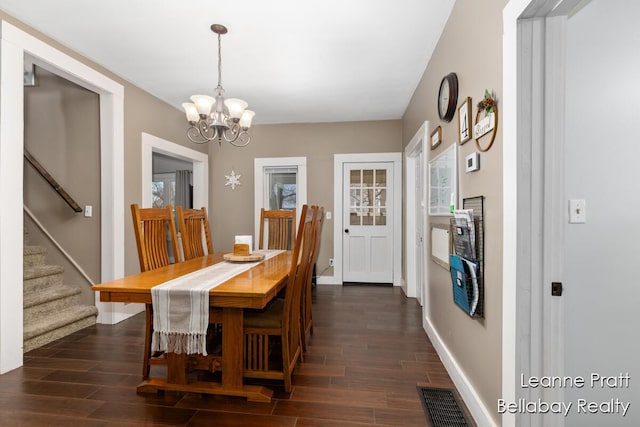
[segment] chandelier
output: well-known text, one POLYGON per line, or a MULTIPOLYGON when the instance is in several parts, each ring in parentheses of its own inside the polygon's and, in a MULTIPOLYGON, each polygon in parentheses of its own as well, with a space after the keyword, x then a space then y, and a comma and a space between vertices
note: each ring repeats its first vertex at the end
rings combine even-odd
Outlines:
POLYGON ((194 95, 190 97, 192 103, 183 103, 182 105, 185 110, 187 120, 190 126, 187 131, 187 136, 192 142, 201 144, 216 140, 221 144, 223 140, 235 146, 240 147, 246 146, 250 141, 250 137, 247 131, 250 127, 254 112, 246 109, 249 103, 237 98, 225 99, 223 95, 225 91, 221 85, 221 35, 227 33, 227 28, 219 24, 213 24, 210 29, 218 35, 218 84, 215 90, 215 97, 204 95, 194 95))

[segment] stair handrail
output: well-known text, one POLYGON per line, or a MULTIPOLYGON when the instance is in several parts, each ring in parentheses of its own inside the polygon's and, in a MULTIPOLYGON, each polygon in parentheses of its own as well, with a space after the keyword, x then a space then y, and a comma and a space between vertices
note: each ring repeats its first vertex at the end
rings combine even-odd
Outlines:
POLYGON ((42 164, 38 162, 28 150, 24 149, 24 157, 59 195, 76 213, 83 212, 83 210, 75 201, 55 180, 42 165, 42 164))
POLYGON ((84 270, 73 258, 61 245, 46 229, 42 223, 38 220, 30 209, 25 205, 23 205, 23 209, 31 219, 45 235, 64 256, 83 277, 88 283, 92 286, 96 284, 89 276, 84 270))

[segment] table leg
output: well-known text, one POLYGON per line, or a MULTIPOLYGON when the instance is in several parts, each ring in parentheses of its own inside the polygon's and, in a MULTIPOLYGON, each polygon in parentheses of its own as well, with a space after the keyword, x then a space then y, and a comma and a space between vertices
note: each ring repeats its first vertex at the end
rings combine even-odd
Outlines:
POLYGON ((243 351, 244 346, 243 323, 243 310, 240 308, 229 308, 223 308, 222 364, 222 382, 223 386, 233 388, 238 387, 242 387, 243 377, 243 362, 244 358, 243 351))
POLYGON ((243 323, 243 312, 242 308, 224 307, 223 312, 222 335, 222 378, 220 383, 203 381, 189 381, 186 377, 185 364, 186 356, 168 353, 167 378, 150 378, 139 385, 137 391, 143 393, 156 392, 160 390, 182 391, 197 393, 246 397, 248 401, 270 402, 274 391, 264 387, 243 384, 244 338, 243 323))

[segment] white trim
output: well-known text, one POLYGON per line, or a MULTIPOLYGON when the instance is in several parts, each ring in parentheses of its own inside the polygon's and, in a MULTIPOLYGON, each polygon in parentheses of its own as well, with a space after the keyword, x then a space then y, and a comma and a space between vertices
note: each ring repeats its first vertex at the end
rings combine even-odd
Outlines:
POLYGON ((0 284, 0 375, 22 365, 23 361, 23 220, 23 90, 23 52, 20 46, 5 39, 6 21, 1 21, 2 39, 0 43, 0 197, 3 201, 0 211, 0 284))
POLYGON ((394 255, 393 264, 393 286, 401 286, 402 244, 402 153, 398 152, 390 153, 365 153, 343 154, 334 154, 334 261, 333 276, 324 276, 326 281, 332 284, 342 284, 343 278, 343 251, 342 247, 343 227, 343 163, 393 162, 394 195, 393 208, 394 221, 393 226, 393 251, 394 255))
MULTIPOLYGON (((527 125, 535 117, 542 101, 545 109, 558 108, 541 99, 543 89, 530 85, 547 86, 548 73, 539 83, 539 76, 518 75, 519 59, 529 63, 539 61, 544 54, 533 52, 530 35, 536 40, 544 25, 527 30, 526 37, 518 38, 522 29, 520 19, 566 15, 577 6, 580 0, 510 0, 503 11, 503 140, 515 142, 503 145, 503 238, 502 365, 502 398, 511 402, 516 401, 523 394, 518 385, 520 372, 528 372, 529 368, 540 369, 543 373, 548 374, 546 365, 550 367, 556 366, 561 355, 561 345, 554 350, 559 353, 551 356, 541 349, 547 345, 535 346, 536 342, 548 342, 546 337, 540 337, 540 318, 553 317, 558 321, 557 307, 547 307, 548 297, 532 295, 530 281, 540 277, 543 283, 549 280, 548 272, 543 278, 543 263, 534 261, 531 253, 539 250, 540 243, 533 245, 527 236, 538 236, 552 224, 542 227, 542 222, 549 218, 530 218, 528 208, 536 196, 532 192, 531 185, 541 186, 543 170, 550 166, 553 174, 558 173, 556 167, 545 159, 545 167, 530 165, 532 149, 538 140, 547 136, 539 133, 548 131, 540 123, 527 125), (526 353, 535 351, 530 360, 521 357, 526 353)), ((557 64, 563 60, 563 46, 553 46, 543 41, 544 46, 551 49, 550 54, 554 64, 546 64, 547 69, 555 72, 557 64)), ((517 415, 505 413, 502 417, 503 426, 515 426, 519 421, 526 422, 524 414, 517 415)), ((541 425, 542 420, 538 416, 532 425, 541 425)), ((556 23, 551 23, 555 35, 558 29, 556 23)), ((560 136, 557 128, 549 136, 560 136)), ((557 116, 553 115, 552 123, 558 123, 557 116)), ((557 338, 550 337, 557 345, 557 338)), ((551 417, 543 422, 551 422, 551 417)))
MULTIPOLYGON (((124 199, 124 168, 123 164, 124 130, 124 86, 3 20, 0 23, 1 38, 0 67, 0 195, 5 202, 0 210, 0 233, 2 240, 0 247, 0 374, 22 365, 23 328, 22 323, 22 260, 23 190, 22 166, 24 121, 23 112, 23 64, 25 55, 31 56, 38 65, 100 95, 101 179, 101 281, 122 277, 124 270, 124 218, 122 214, 124 199), (5 246, 11 242, 11 249, 5 246)), ((113 319, 113 304, 100 303, 96 294, 96 303, 100 313, 99 317, 113 319)))
MULTIPOLYGON (((417 255, 414 249, 416 246, 416 220, 416 204, 417 202, 415 192, 411 191, 417 175, 417 168, 422 168, 422 176, 426 177, 426 160, 419 164, 421 158, 419 153, 423 154, 422 160, 426 159, 425 147, 426 147, 425 141, 429 141, 429 122, 425 121, 418 130, 404 150, 405 168, 405 178, 404 187, 406 202, 405 211, 406 229, 405 234, 406 238, 405 247, 405 262, 406 280, 402 281, 405 294, 409 297, 418 297, 419 302, 425 307, 424 301, 425 289, 420 289, 421 295, 418 295, 418 286, 416 274, 418 263, 422 262, 424 266, 424 273, 423 278, 427 278, 427 263, 423 260, 417 259, 417 255)), ((426 215, 422 218, 423 226, 423 235, 427 233, 427 228, 426 215)), ((425 186, 423 183, 423 203, 426 199, 425 186)), ((426 249, 426 239, 423 239, 423 243, 426 249)))
POLYGON ((474 420, 478 426, 497 426, 491 415, 493 408, 491 410, 484 405, 478 393, 474 388, 471 382, 464 373, 460 366, 439 335, 429 320, 426 317, 423 321, 423 326, 429 338, 442 362, 450 376, 474 420))
POLYGON ((193 164, 193 180, 194 184, 193 203, 194 208, 206 207, 209 211, 208 199, 209 189, 208 184, 209 168, 208 155, 192 149, 147 133, 141 133, 141 148, 142 152, 141 165, 141 176, 142 196, 141 207, 151 207, 152 199, 151 189, 153 166, 152 164, 153 152, 164 154, 193 164))
POLYGON ((257 247, 259 241, 260 221, 260 208, 265 207, 264 194, 265 194, 264 187, 265 186, 263 169, 267 167, 297 167, 296 221, 298 225, 303 204, 307 204, 307 166, 306 157, 283 157, 279 158, 254 158, 254 210, 255 214, 254 221, 254 246, 257 247))

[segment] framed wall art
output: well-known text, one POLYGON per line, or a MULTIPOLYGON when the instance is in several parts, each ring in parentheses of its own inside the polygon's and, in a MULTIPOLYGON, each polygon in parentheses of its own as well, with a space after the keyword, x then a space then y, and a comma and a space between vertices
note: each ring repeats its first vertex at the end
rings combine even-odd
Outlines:
POLYGON ((431 150, 435 149, 442 141, 442 130, 441 126, 437 126, 431 134, 430 139, 430 146, 431 150))
POLYGON ((458 121, 459 139, 460 145, 462 145, 471 139, 472 135, 471 98, 467 97, 460 107, 458 109, 458 121))

